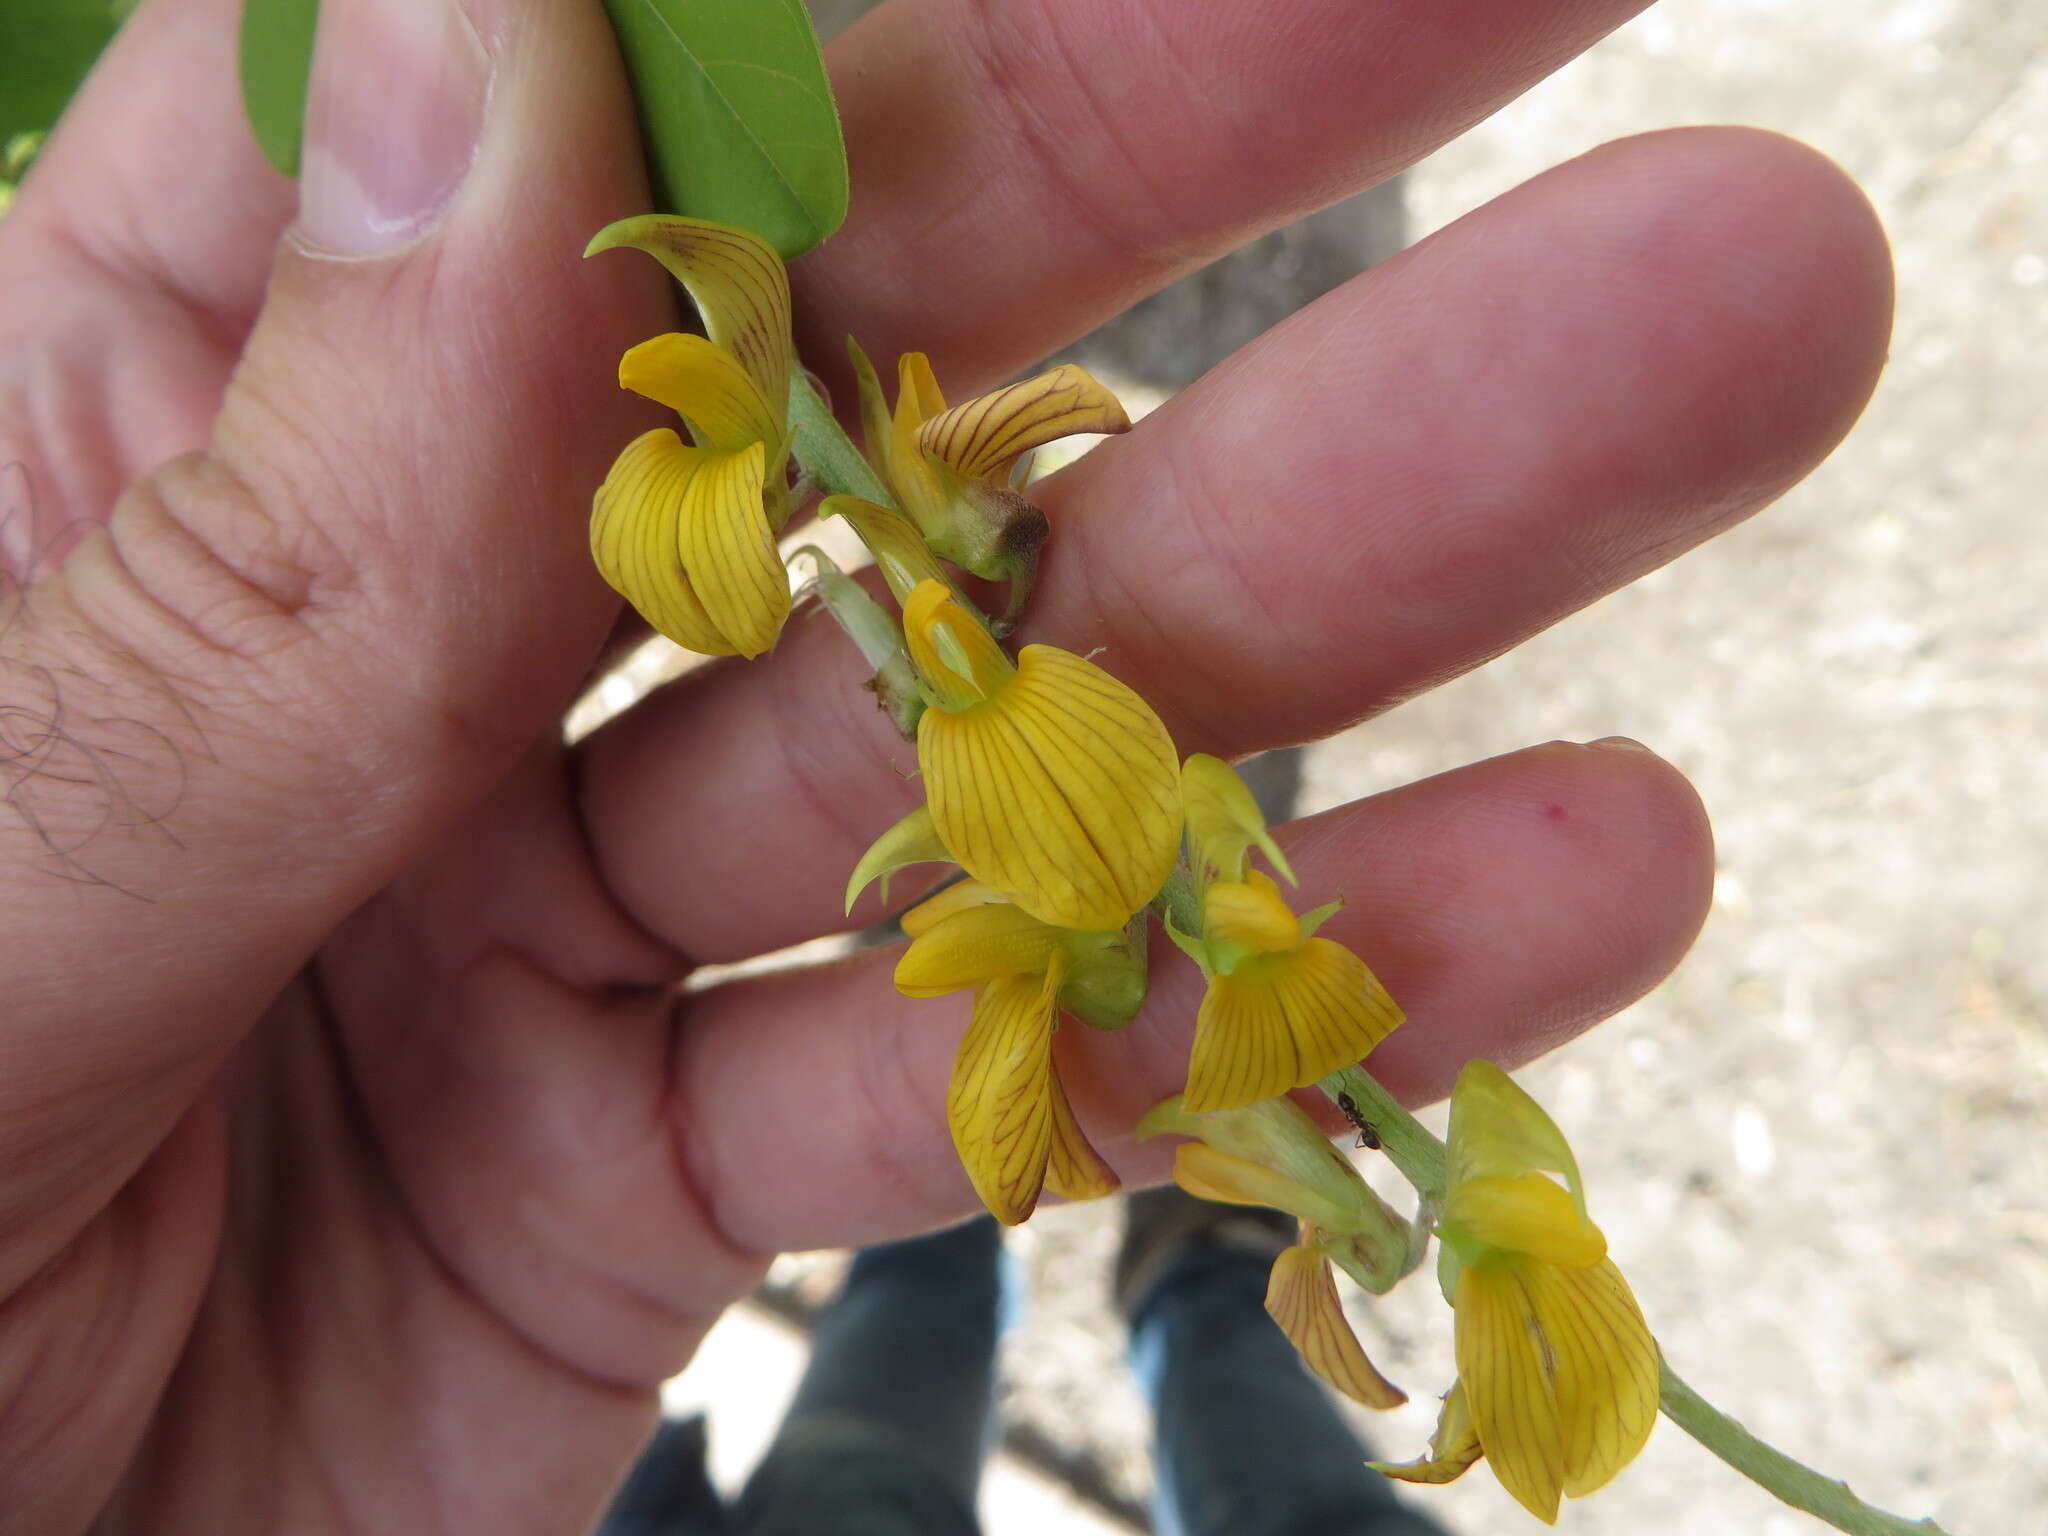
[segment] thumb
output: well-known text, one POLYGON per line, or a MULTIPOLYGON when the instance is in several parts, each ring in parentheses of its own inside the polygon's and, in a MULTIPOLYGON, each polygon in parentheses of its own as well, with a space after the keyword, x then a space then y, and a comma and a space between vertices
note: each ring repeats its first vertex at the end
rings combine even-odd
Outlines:
MULTIPOLYGON (((331 929, 496 780, 535 734, 550 728, 615 611, 584 550, 589 495, 633 425, 611 372, 620 351, 668 322, 659 274, 585 268, 578 255, 590 231, 645 204, 628 100, 602 7, 585 0, 331 0, 322 7, 297 224, 280 243, 262 312, 226 394, 208 451, 170 463, 130 489, 58 570, 0 608, 0 913, 0 1062, 34 1062, 34 1072, 0 1071, 0 1170, 34 1167, 32 1187, 0 1173, 0 1218, 94 1210, 168 1130, 237 1038, 331 929)), ((0 1285, 21 1254, 0 1252, 0 1285)))

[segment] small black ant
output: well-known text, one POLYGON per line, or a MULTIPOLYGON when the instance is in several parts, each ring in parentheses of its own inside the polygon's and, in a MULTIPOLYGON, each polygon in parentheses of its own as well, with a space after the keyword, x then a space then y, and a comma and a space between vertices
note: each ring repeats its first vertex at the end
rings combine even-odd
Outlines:
POLYGON ((1379 1150, 1382 1144, 1376 1128, 1362 1114, 1349 1094, 1340 1092, 1336 1098, 1337 1105, 1349 1121, 1359 1132, 1355 1148, 1379 1150))

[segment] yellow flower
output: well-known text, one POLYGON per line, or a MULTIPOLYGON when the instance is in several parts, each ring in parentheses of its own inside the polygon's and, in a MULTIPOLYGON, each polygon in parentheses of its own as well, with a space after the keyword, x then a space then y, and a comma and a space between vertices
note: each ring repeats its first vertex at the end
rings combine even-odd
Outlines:
POLYGON ((1269 1278, 1265 1307, 1307 1364, 1333 1387, 1366 1406, 1385 1409, 1405 1403, 1407 1397, 1370 1363, 1346 1318, 1335 1287, 1333 1262, 1372 1292, 1385 1292, 1411 1269, 1420 1251, 1420 1234, 1379 1198, 1301 1109, 1288 1098, 1275 1098, 1237 1110, 1192 1116, 1178 1097, 1154 1107, 1138 1124, 1139 1137, 1169 1132, 1200 1138, 1177 1148, 1173 1178, 1187 1192, 1205 1200, 1276 1207, 1298 1218, 1301 1240, 1277 1257, 1269 1278))
POLYGON ((1122 933, 1082 933, 1042 923, 985 886, 970 881, 951 887, 906 913, 901 922, 912 941, 896 967, 895 984, 906 996, 927 997, 974 988, 973 1015, 960 1047, 948 1092, 947 1115, 960 1158, 984 1205, 1007 1225, 1028 1219, 1044 1186, 1073 1201, 1103 1196, 1118 1188, 1118 1179, 1080 1131, 1052 1060, 1050 1044, 1063 1008, 1100 1027, 1121 1028, 1135 1014, 1144 997, 1144 963, 1136 940, 1122 933))
POLYGON ((1187 827, 1201 884, 1202 932, 1197 940, 1174 931, 1174 939, 1201 964, 1210 981, 1199 1011, 1185 1097, 1188 1111, 1199 1114, 1251 1104, 1313 1083, 1333 1070, 1358 1062, 1405 1018, 1382 984, 1352 951, 1314 932, 1342 903, 1296 916, 1269 875, 1248 868, 1249 848, 1260 847, 1290 881, 1292 876, 1249 792, 1226 763, 1197 754, 1184 769, 1187 827))
POLYGON ((1135 692, 1087 660, 1049 645, 1026 646, 1014 665, 980 622, 940 582, 927 580, 911 591, 903 615, 907 645, 931 703, 918 723, 918 752, 933 828, 945 848, 967 872, 1046 924, 1096 932, 1117 931, 1158 892, 1175 862, 1181 824, 1180 786, 1173 745, 1162 722, 1135 692))
POLYGON ((1473 1060, 1453 1088, 1448 1155, 1449 1186, 1441 1222, 1440 1278, 1454 1309, 1458 1381, 1447 1400, 1430 1455, 1415 1463, 1378 1469, 1406 1481, 1450 1481, 1482 1454, 1504 1487, 1538 1518, 1554 1524, 1561 1496, 1580 1496, 1600 1488, 1641 1451, 1654 1424, 1659 1398, 1659 1357, 1653 1337, 1624 1278, 1606 1254, 1605 1237, 1587 1215, 1579 1169, 1561 1132, 1539 1106, 1496 1066, 1473 1060))
POLYGON ((626 246, 651 253, 690 291, 709 337, 668 333, 629 349, 620 363, 620 385, 669 407, 682 417, 692 442, 665 427, 646 432, 623 450, 594 499, 591 552, 601 573, 653 627, 687 649, 707 654, 757 656, 771 647, 790 608, 789 583, 774 539, 787 519, 788 393, 793 354, 789 289, 784 265, 771 247, 744 230, 681 217, 650 215, 619 221, 598 234, 585 254, 626 246))
POLYGON ((937 554, 985 578, 1012 581, 1010 621, 1017 617, 1047 531, 1043 514, 1011 488, 1013 473, 1025 454, 1054 440, 1079 433, 1117 433, 1129 430, 1129 419, 1115 396, 1078 365, 1066 364, 948 410, 925 353, 902 355, 896 404, 891 412, 874 369, 856 342, 848 341, 857 380, 864 438, 871 460, 903 510, 937 554))

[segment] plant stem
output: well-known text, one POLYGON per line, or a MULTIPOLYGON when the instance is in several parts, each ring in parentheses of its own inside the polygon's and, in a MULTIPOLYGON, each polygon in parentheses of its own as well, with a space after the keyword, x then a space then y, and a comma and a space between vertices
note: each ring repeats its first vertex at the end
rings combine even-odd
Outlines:
POLYGON ((1335 1102, 1340 1093, 1349 1097, 1363 1119, 1371 1124, 1387 1156, 1427 1203, 1440 1207, 1447 1188, 1444 1145, 1361 1067, 1346 1067, 1321 1080, 1319 1086, 1335 1102))
POLYGON ((850 494, 896 511, 896 503, 885 486, 848 437, 804 370, 798 368, 792 372, 789 402, 793 452, 805 474, 823 495, 850 494))
POLYGON ((1914 1521, 1872 1507, 1856 1496, 1843 1481, 1828 1478, 1768 1445, 1705 1400, 1664 1363, 1661 1368, 1661 1405, 1664 1415, 1728 1465, 1789 1505, 1854 1536, 1947 1536, 1931 1518, 1914 1521))
MULTIPOLYGON (((1913 1522, 1867 1505, 1840 1480, 1826 1477, 1764 1442, 1706 1401, 1661 1361, 1661 1408, 1664 1415, 1732 1468, 1785 1503, 1851 1536, 1948 1536, 1931 1518, 1913 1522)), ((1402 1107, 1361 1067, 1346 1067, 1322 1079, 1317 1085, 1334 1100, 1342 1092, 1373 1127, 1386 1153, 1426 1203, 1441 1203, 1446 1191, 1445 1145, 1402 1107)))

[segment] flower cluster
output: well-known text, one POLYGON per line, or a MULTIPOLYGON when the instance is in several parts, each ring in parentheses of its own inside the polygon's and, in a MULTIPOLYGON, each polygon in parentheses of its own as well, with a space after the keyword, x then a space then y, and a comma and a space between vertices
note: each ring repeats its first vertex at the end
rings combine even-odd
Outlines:
MULTIPOLYGON (((1086 1136, 1056 1069, 1052 1042, 1064 1019, 1109 1032, 1128 1026, 1146 999, 1154 924, 1205 976, 1183 1092, 1143 1117, 1137 1134, 1180 1134, 1174 1177, 1203 1199, 1273 1206, 1298 1218, 1300 1239, 1273 1266, 1267 1308, 1313 1369, 1357 1401, 1385 1408, 1405 1399, 1370 1363, 1345 1318, 1334 1276, 1383 1292, 1416 1266, 1431 1228, 1441 1240, 1440 1282, 1454 1311, 1459 1374, 1428 1457, 1382 1471, 1412 1481, 1448 1481, 1483 1457, 1525 1507, 1551 1521, 1561 1496, 1597 1488, 1638 1452, 1657 1408, 1658 1360, 1645 1323, 1586 1210, 1576 1165, 1556 1126, 1502 1072, 1473 1061, 1453 1093, 1448 1187, 1411 1222, 1396 1214, 1288 1094, 1353 1070, 1404 1018, 1361 957, 1318 932, 1341 902, 1297 913, 1284 890, 1296 876, 1244 782, 1218 757, 1180 755, 1157 713, 1106 666, 1050 644, 1006 645, 1029 596, 1048 525, 1020 488, 1030 451, 1066 435, 1129 428, 1114 397, 1072 365, 949 408, 922 353, 900 358, 893 407, 867 357, 851 347, 866 452, 823 474, 818 515, 844 518, 872 551, 896 613, 824 560, 807 588, 850 632, 877 673, 873 688, 915 746, 924 803, 878 839, 852 871, 846 902, 911 864, 948 863, 962 876, 906 912, 894 984, 908 998, 973 995, 944 1108, 961 1161, 982 1202, 1004 1223, 1024 1222, 1046 1188, 1070 1200, 1112 1193, 1118 1176, 1086 1136), (982 612, 958 573, 1009 583, 1002 615, 982 612)), ((620 383, 675 410, 690 440, 661 427, 628 444, 595 497, 590 542, 600 572, 661 634, 704 654, 756 657, 772 647, 793 603, 777 538, 809 492, 791 489, 791 451, 806 429, 844 443, 793 361, 788 280, 772 249, 742 230, 652 215, 610 226, 590 249, 637 248, 657 257, 692 294, 706 334, 658 336, 625 354, 620 383)))
MULTIPOLYGON (((1388 1476, 1417 1483, 1451 1482, 1484 1457, 1503 1486, 1546 1524, 1555 1521, 1561 1496, 1594 1492, 1640 1452, 1654 1423, 1659 1401, 1659 1358, 1646 1321, 1587 1212, 1576 1161, 1555 1122, 1499 1068, 1477 1059, 1465 1066, 1452 1092, 1447 1194, 1437 1221, 1439 1283, 1454 1312, 1458 1379, 1449 1390, 1428 1455, 1410 1464, 1373 1463, 1388 1476)), ((1266 1306, 1311 1367, 1339 1390, 1371 1407, 1393 1407, 1406 1398, 1372 1367, 1346 1320, 1334 1286, 1333 1265, 1375 1294, 1387 1290, 1421 1258, 1420 1234, 1382 1201, 1299 1107, 1283 1097, 1234 1111, 1195 1116, 1176 1098, 1154 1108, 1139 1124, 1140 1136, 1171 1133, 1198 1138, 1177 1148, 1173 1177, 1186 1191, 1209 1200, 1274 1207, 1299 1219, 1301 1239, 1274 1262, 1266 1306)))
POLYGON ((1604 1235, 1588 1216, 1577 1162, 1557 1125, 1508 1075, 1484 1060, 1467 1063, 1453 1091, 1448 1149, 1450 1186, 1439 1224, 1439 1280, 1454 1311, 1458 1380, 1448 1395, 1428 1456, 1414 1464, 1380 1466, 1388 1475, 1417 1482, 1449 1481, 1483 1455, 1504 1487, 1546 1524, 1555 1522, 1560 1495, 1580 1496, 1604 1485, 1643 1449, 1660 1402, 1657 1348, 1629 1286, 1608 1255, 1604 1235))

